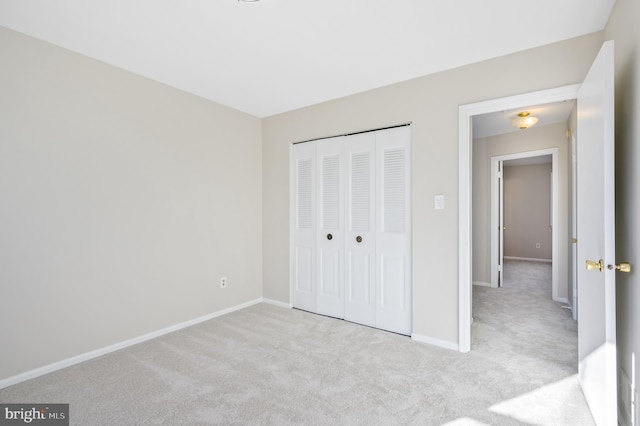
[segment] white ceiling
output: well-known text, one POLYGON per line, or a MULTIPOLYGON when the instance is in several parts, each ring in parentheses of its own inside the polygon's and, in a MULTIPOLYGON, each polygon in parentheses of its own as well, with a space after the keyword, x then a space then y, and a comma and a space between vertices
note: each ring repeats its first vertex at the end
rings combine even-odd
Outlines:
POLYGON ((0 25, 7 27, 259 117, 267 116, 428 74, 601 30, 605 25, 615 0, 540 0, 533 2, 506 0, 265 0, 253 3, 222 0, 0 0, 0 25))
POLYGON ((567 122, 576 100, 571 100, 541 105, 537 105, 510 110, 473 116, 473 138, 482 138, 506 133, 524 131, 511 126, 511 120, 516 117, 518 113, 525 111, 538 118, 539 120, 536 127, 563 122, 567 122))

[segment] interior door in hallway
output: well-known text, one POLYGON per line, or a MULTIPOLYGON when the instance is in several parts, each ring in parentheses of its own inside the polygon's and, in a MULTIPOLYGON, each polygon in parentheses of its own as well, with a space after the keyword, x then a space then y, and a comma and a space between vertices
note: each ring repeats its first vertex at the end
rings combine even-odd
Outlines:
POLYGON ((504 160, 498 158, 492 158, 491 165, 492 186, 491 187, 491 288, 503 287, 504 263, 504 237, 505 233, 504 208, 504 160))

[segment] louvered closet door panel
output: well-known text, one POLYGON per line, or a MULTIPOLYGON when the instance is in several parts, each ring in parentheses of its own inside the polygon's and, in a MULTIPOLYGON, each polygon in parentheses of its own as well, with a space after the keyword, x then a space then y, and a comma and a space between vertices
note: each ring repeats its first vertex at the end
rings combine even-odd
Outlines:
POLYGON ((375 254, 376 250, 375 227, 375 132, 348 136, 346 146, 347 188, 347 229, 345 235, 346 282, 345 287, 345 319, 351 321, 375 327, 375 254))
POLYGON ((406 126, 376 132, 376 233, 376 327, 403 334, 411 334, 411 226, 410 143, 410 128, 406 126))
POLYGON ((318 262, 317 313, 344 319, 344 224, 345 220, 344 203, 344 137, 337 137, 317 142, 318 186, 318 231, 317 236, 318 262))
POLYGON ((316 312, 316 285, 317 263, 316 235, 317 231, 316 170, 316 150, 315 143, 309 143, 293 145, 292 166, 292 185, 293 201, 292 209, 293 231, 293 257, 292 261, 293 293, 293 306, 305 310, 316 312))

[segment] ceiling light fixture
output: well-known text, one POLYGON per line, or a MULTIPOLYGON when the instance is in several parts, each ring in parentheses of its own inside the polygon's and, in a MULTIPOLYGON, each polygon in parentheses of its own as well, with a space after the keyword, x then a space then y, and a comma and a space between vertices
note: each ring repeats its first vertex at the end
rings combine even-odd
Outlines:
POLYGON ((535 125, 538 121, 538 118, 531 116, 529 112, 523 111, 518 114, 511 120, 511 124, 515 127, 524 130, 535 125))

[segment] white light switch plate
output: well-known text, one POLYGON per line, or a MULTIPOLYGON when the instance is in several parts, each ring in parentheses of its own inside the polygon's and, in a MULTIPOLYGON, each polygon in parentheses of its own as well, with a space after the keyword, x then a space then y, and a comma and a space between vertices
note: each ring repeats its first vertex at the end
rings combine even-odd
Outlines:
POLYGON ((437 210, 443 210, 445 201, 444 199, 444 195, 440 194, 434 196, 434 209, 437 210))

